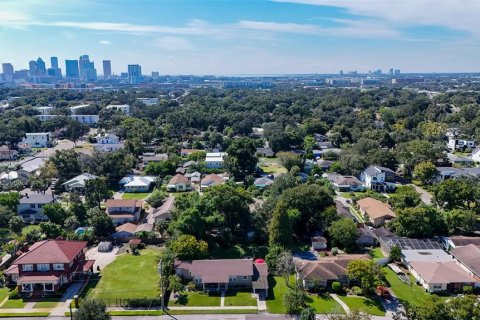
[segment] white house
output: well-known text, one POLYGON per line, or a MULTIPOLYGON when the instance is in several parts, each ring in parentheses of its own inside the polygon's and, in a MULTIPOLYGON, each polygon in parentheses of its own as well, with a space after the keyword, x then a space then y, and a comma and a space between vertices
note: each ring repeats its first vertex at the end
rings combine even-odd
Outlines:
POLYGON ((223 152, 214 152, 212 153, 208 153, 206 154, 205 163, 206 168, 213 169, 218 169, 223 168, 224 164, 224 159, 227 155, 227 153, 223 152))
POLYGON ((388 168, 383 167, 376 165, 370 165, 360 174, 360 179, 367 188, 376 191, 384 192, 394 190, 395 188, 395 172, 388 168))
POLYGON ((476 144, 475 140, 465 139, 459 139, 451 137, 449 137, 449 140, 447 145, 449 149, 453 151, 460 150, 464 150, 468 148, 471 149, 475 148, 476 144))
POLYGON ((480 147, 475 148, 472 152, 471 157, 471 159, 474 161, 478 163, 480 163, 480 147))
POLYGON ((119 184, 123 186, 123 190, 126 192, 132 192, 130 193, 141 192, 146 192, 150 191, 151 188, 156 179, 156 177, 152 176, 128 176, 123 178, 122 178, 119 184))
POLYGON ((69 117, 73 119, 84 124, 90 125, 97 124, 99 121, 99 115, 80 115, 74 114, 69 117))
POLYGON ((37 107, 36 110, 42 115, 50 115, 52 110, 54 109, 54 107, 50 107, 48 106, 46 107, 37 107))
POLYGON ((137 100, 141 102, 147 106, 150 106, 155 105, 159 103, 159 99, 157 98, 137 98, 137 100))
POLYGON ((69 108, 72 115, 76 115, 78 111, 79 110, 89 106, 89 104, 84 104, 82 105, 74 106, 69 108))
POLYGON ((110 199, 106 201, 106 212, 111 219, 114 225, 120 225, 125 223, 140 220, 141 212, 143 208, 143 201, 139 200, 110 199))
POLYGON ((100 134, 96 136, 97 143, 93 145, 97 150, 106 151, 115 151, 124 147, 124 144, 122 143, 117 135, 109 133, 108 133, 104 135, 100 135, 100 134))
POLYGON ((88 173, 84 173, 75 177, 70 180, 69 180, 62 184, 64 187, 66 191, 72 191, 81 192, 85 189, 86 181, 91 180, 97 178, 97 176, 88 173))
POLYGON ((112 109, 116 111, 120 111, 127 115, 131 114, 130 113, 130 105, 126 104, 122 105, 109 105, 104 109, 112 109))
POLYGON ((35 148, 45 148, 51 146, 51 133, 45 133, 41 132, 39 133, 26 133, 26 134, 25 138, 21 141, 35 148))

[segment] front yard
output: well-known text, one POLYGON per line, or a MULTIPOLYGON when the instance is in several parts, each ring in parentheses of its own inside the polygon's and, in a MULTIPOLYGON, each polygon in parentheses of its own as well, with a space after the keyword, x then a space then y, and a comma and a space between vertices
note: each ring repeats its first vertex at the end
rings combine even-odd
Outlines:
POLYGON ((169 306, 189 306, 187 307, 196 306, 209 306, 220 307, 220 294, 209 294, 201 292, 193 291, 195 292, 188 292, 183 294, 176 300, 172 300, 169 302, 169 306))
POLYGON ((252 295, 251 291, 235 291, 231 290, 225 293, 225 301, 224 305, 227 306, 257 306, 257 302, 255 298, 252 297, 252 295))
POLYGON ((149 196, 151 194, 147 192, 148 193, 125 193, 122 195, 122 199, 129 200, 133 199, 136 200, 142 200, 149 196))
POLYGON ((358 310, 365 313, 376 316, 385 316, 385 310, 379 300, 362 297, 342 296, 338 297, 352 310, 358 310))
POLYGON ((87 288, 88 292, 86 297, 90 299, 113 299, 120 298, 124 299, 135 298, 151 298, 159 296, 159 290, 158 285, 160 277, 157 268, 161 249, 153 248, 149 248, 140 251, 139 255, 126 254, 120 255, 117 259, 102 270, 100 279, 94 288, 91 286, 87 288))

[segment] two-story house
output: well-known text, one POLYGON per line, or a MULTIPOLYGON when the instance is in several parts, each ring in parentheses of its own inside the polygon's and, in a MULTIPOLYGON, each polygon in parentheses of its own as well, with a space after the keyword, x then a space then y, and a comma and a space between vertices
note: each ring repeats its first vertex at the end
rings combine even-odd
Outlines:
POLYGON ((124 143, 120 141, 120 139, 117 135, 110 133, 108 133, 104 135, 100 135, 100 134, 96 136, 97 143, 93 145, 95 149, 102 151, 108 152, 115 151, 124 147, 124 143))
POLYGON ((177 191, 175 192, 184 191, 191 191, 192 187, 192 184, 190 180, 182 174, 179 173, 177 174, 171 178, 167 185, 167 190, 170 191, 177 191))
POLYGON ((223 168, 224 164, 224 158, 228 155, 224 152, 211 152, 213 153, 208 153, 206 154, 205 163, 206 168, 211 169, 219 169, 223 168))
POLYGON ((17 284, 19 292, 28 294, 36 292, 53 293, 58 292, 62 286, 68 284, 77 279, 82 279, 93 272, 94 260, 85 260, 85 249, 88 242, 57 240, 45 240, 35 243, 29 247, 27 252, 19 256, 5 272, 8 282, 17 284))
POLYGON ((109 199, 106 203, 106 212, 112 220, 113 224, 117 226, 128 222, 139 221, 140 217, 143 206, 143 201, 139 200, 109 199))
POLYGON ((449 137, 449 140, 447 145, 449 149, 453 152, 459 150, 463 151, 464 150, 469 149, 473 149, 477 146, 475 140, 469 139, 458 139, 453 137, 449 137))
POLYGON ((19 203, 17 206, 17 214, 23 219, 25 223, 35 223, 48 220, 48 217, 43 214, 43 208, 46 204, 50 204, 55 202, 56 198, 53 193, 44 193, 46 194, 38 193, 30 194, 26 193, 19 201, 19 203))
POLYGON ((370 165, 361 173, 360 178, 361 182, 369 189, 379 192, 386 192, 395 190, 395 172, 389 168, 383 167, 376 165, 370 165))
POLYGON ((0 161, 3 160, 14 160, 16 159, 18 155, 18 151, 14 150, 11 150, 8 146, 4 145, 2 146, 0 146, 0 161))
POLYGON ((43 148, 50 147, 52 143, 51 142, 51 133, 48 133, 41 132, 37 133, 26 133, 24 138, 22 142, 27 144, 34 148, 43 148))
POLYGON ((251 288, 254 292, 264 291, 266 295, 268 292, 268 269, 266 263, 259 263, 255 262, 251 259, 224 259, 220 260, 199 260, 185 261, 175 260, 175 273, 179 276, 188 281, 193 281, 197 287, 207 291, 226 291, 230 288, 251 288))

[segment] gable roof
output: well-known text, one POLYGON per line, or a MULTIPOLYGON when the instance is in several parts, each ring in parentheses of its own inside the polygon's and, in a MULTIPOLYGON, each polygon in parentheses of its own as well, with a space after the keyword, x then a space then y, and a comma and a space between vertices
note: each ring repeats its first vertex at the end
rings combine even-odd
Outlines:
POLYGON ((474 278, 468 275, 469 274, 453 261, 443 262, 417 261, 414 261, 410 263, 411 266, 420 276, 423 279, 428 283, 442 284, 457 283, 473 283, 477 282, 474 278))
POLYGON ((394 171, 388 168, 376 165, 371 165, 367 167, 364 172, 370 176, 374 176, 380 173, 384 172, 395 173, 394 171))
POLYGON ((319 260, 314 261, 300 260, 295 262, 297 272, 302 279, 309 280, 313 279, 318 278, 325 280, 336 280, 346 276, 347 272, 346 270, 349 263, 356 260, 368 260, 370 256, 366 255, 362 255, 349 255, 329 257, 324 257, 319 260))
POLYGON ((468 244, 468 245, 455 248, 449 252, 459 261, 473 272, 478 276, 480 275, 480 248, 473 244, 468 244))
POLYGON ((189 182, 188 178, 187 178, 183 175, 179 173, 177 174, 171 178, 168 184, 170 185, 174 185, 180 183, 187 183, 189 182))
POLYGON ((224 183, 225 182, 223 178, 216 174, 210 174, 206 176, 201 180, 201 185, 204 186, 211 186, 220 185, 224 183))
POLYGON ((174 267, 189 270, 192 277, 196 276, 201 277, 203 283, 229 283, 229 276, 253 276, 254 274, 253 259, 223 259, 221 260, 204 260, 182 261, 176 261, 174 267))
POLYGON ((55 201, 55 195, 51 193, 46 193, 44 194, 40 193, 38 193, 33 194, 28 194, 22 197, 19 202, 21 204, 48 204, 55 201))
POLYGON ((28 252, 23 254, 12 263, 14 264, 26 264, 49 263, 70 263, 86 246, 88 242, 78 241, 54 240, 46 240, 37 242, 30 247, 28 252))
POLYGON ((457 236, 456 236, 450 236, 449 239, 456 247, 461 246, 466 246, 470 244, 474 244, 476 246, 480 246, 480 237, 457 236))
POLYGON ((62 185, 66 185, 85 186, 85 182, 89 180, 91 180, 96 178, 98 177, 89 173, 83 173, 63 183, 62 185))
POLYGON ((396 214, 392 211, 390 205, 369 197, 362 199, 357 201, 357 203, 362 210, 370 217, 374 219, 385 217, 395 218, 396 214))
POLYGON ((142 203, 142 201, 133 199, 108 199, 106 202, 106 207, 140 207, 142 203))

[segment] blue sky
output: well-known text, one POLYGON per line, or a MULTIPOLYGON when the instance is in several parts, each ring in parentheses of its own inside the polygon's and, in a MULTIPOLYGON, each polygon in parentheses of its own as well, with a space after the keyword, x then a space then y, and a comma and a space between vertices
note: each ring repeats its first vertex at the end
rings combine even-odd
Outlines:
POLYGON ((16 69, 27 68, 28 61, 41 57, 45 60, 57 55, 63 69, 65 59, 73 59, 88 53, 101 74, 101 59, 111 59, 114 73, 125 71, 127 64, 140 64, 144 73, 158 71, 162 74, 252 74, 325 73, 354 70, 364 72, 369 70, 398 68, 406 72, 438 72, 479 71, 480 43, 480 1, 474 0, 214 0, 0 0, 0 62, 12 62, 16 69))

